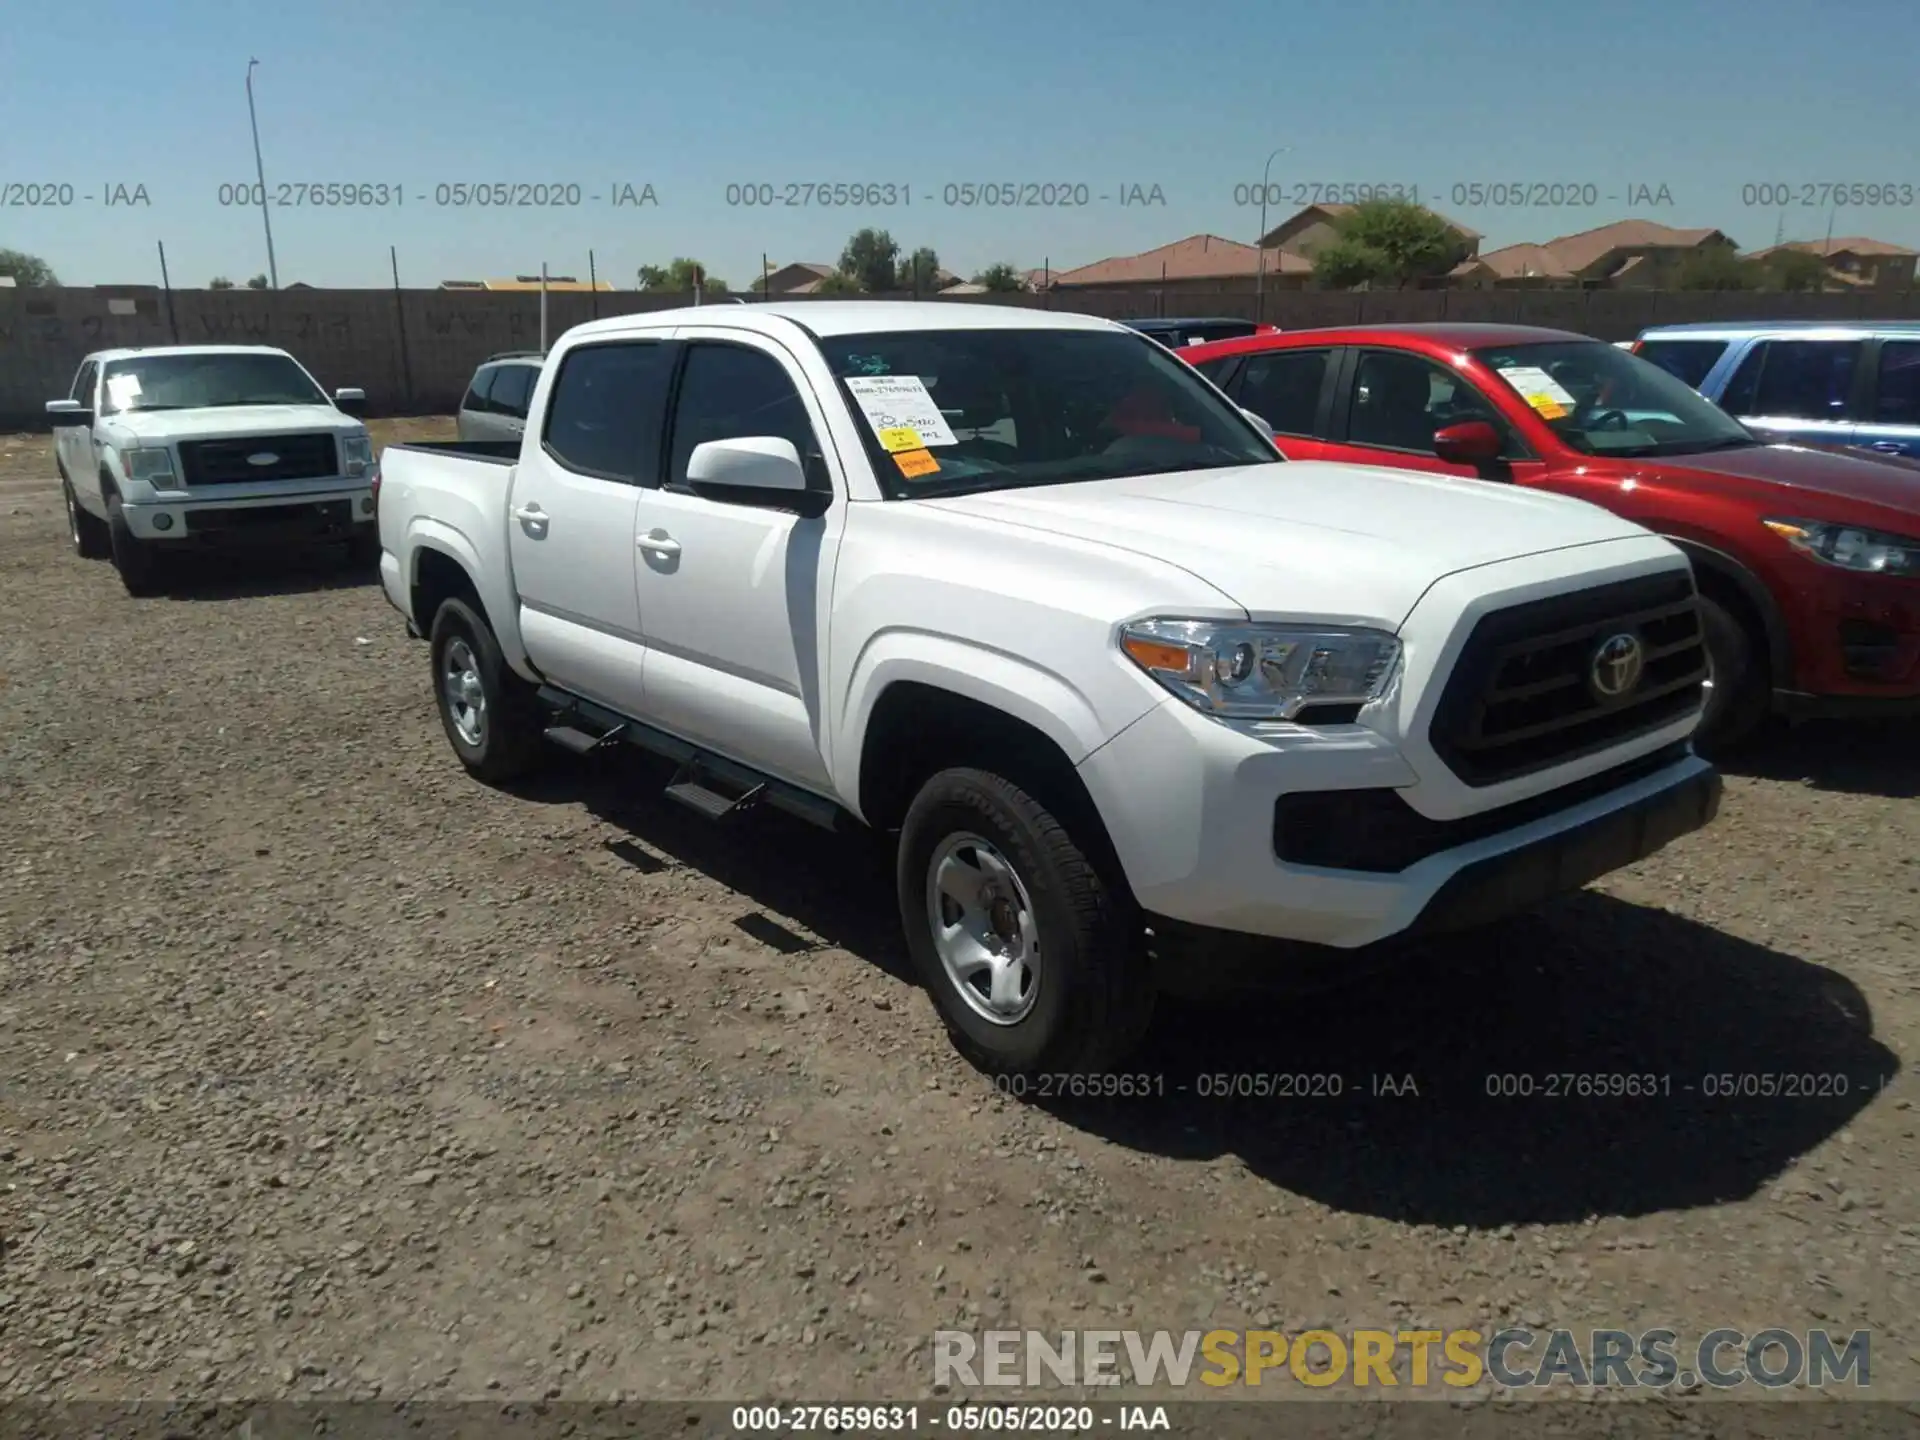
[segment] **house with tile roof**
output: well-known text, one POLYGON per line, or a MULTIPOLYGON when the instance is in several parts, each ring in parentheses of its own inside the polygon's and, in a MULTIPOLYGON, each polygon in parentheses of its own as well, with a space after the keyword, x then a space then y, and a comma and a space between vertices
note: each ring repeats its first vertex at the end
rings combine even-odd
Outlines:
POLYGON ((1450 285, 1465 288, 1670 288, 1685 261, 1708 247, 1736 248, 1733 241, 1717 228, 1682 229, 1645 219, 1628 219, 1538 243, 1518 243, 1471 257, 1449 274, 1450 285))
MULTIPOLYGON (((1259 242, 1266 247, 1285 250, 1309 259, 1321 247, 1339 237, 1341 224, 1359 208, 1351 204, 1329 203, 1305 207, 1267 232, 1259 242)), ((1459 235, 1468 257, 1476 255, 1482 238, 1479 232, 1427 207, 1421 207, 1459 235)))
POLYGON ((1829 282, 1839 289, 1908 289, 1914 284, 1917 251, 1868 237, 1854 236, 1815 241, 1789 241, 1749 253, 1745 258, 1762 262, 1782 252, 1799 252, 1819 256, 1826 264, 1829 282))
POLYGON ((1112 257, 1051 275, 1051 289, 1113 289, 1214 291, 1227 282, 1253 282, 1264 268, 1264 286, 1275 289, 1303 289, 1312 275, 1312 263, 1298 254, 1271 247, 1264 249, 1210 234, 1198 234, 1134 255, 1112 257))

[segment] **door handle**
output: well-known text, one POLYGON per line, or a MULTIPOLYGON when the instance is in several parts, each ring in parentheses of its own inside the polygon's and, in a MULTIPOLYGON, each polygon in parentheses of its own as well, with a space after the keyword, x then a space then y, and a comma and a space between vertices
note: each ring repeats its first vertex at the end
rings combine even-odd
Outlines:
POLYGON ((638 547, 649 553, 664 556, 674 556, 680 554, 681 544, 662 531, 656 531, 637 537, 636 543, 638 547))
POLYGON ((545 512, 536 504, 530 504, 517 508, 512 512, 515 518, 528 525, 545 526, 549 519, 545 512))
POLYGON ((1904 448, 1899 442, 1887 441, 1871 442, 1869 448, 1879 452, 1888 453, 1902 453, 1904 448))

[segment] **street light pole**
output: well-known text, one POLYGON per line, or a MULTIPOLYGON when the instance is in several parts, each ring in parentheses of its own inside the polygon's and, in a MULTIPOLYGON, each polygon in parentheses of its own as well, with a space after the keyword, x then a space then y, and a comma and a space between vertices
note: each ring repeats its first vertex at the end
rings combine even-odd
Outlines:
POLYGON ((1256 323, 1264 323, 1264 241, 1267 231, 1267 203, 1271 162, 1281 153, 1289 153, 1292 147, 1282 146, 1274 149, 1269 155, 1263 168, 1261 191, 1261 211, 1260 232, 1256 242, 1257 259, 1256 280, 1256 323))
POLYGON ((265 186, 252 83, 252 71, 260 62, 256 59, 250 59, 247 71, 246 84, 253 143, 256 159, 256 168, 269 265, 270 288, 277 290, 277 269, 271 232, 269 203, 265 186))

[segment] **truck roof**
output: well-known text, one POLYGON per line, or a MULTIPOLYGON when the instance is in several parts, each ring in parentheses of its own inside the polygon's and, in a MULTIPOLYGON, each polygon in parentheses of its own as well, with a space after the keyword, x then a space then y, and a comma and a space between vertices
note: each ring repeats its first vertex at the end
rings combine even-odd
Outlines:
POLYGON ((1817 333, 1849 338, 1888 334, 1910 335, 1920 330, 1920 320, 1799 319, 1749 322, 1691 322, 1655 325, 1642 330, 1640 338, 1738 339, 1777 334, 1811 335, 1817 333))
POLYGON ((84 360, 102 362, 139 356, 192 354, 247 353, 285 355, 289 353, 277 347, 261 345, 197 345, 121 347, 89 353, 84 360))
POLYGON ((665 326, 703 324, 773 333, 780 327, 775 322, 794 323, 819 336, 897 331, 901 332, 963 329, 1026 328, 1097 330, 1127 330, 1117 322, 1089 315, 1016 306, 946 301, 851 300, 847 301, 777 301, 735 306, 708 305, 609 317, 575 326, 569 333, 604 335, 665 326))

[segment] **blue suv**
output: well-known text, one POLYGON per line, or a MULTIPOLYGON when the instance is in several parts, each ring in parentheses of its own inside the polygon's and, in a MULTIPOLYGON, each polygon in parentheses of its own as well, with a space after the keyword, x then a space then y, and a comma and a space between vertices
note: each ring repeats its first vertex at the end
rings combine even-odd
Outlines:
POLYGON ((1702 323, 1655 327, 1642 332, 1631 349, 1694 387, 1763 438, 1854 447, 1920 459, 1920 321, 1881 322, 1780 322, 1745 324, 1702 323))

